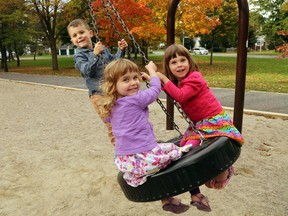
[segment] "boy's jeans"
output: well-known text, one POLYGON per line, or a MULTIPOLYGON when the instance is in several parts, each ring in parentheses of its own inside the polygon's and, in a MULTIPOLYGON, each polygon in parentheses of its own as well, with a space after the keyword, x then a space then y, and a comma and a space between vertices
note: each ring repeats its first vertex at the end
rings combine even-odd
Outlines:
MULTIPOLYGON (((90 96, 90 99, 98 115, 99 115, 99 107, 102 106, 102 98, 103 96, 95 94, 90 96)), ((107 126, 108 132, 108 136, 109 138, 111 143, 115 146, 115 140, 112 130, 111 124, 109 123, 105 123, 103 119, 102 120, 105 124, 107 126)))

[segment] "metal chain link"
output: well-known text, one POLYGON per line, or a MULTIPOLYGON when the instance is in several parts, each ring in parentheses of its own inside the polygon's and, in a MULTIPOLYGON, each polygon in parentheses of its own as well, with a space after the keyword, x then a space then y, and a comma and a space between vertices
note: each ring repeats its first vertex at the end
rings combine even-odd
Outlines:
MULTIPOLYGON (((156 100, 156 101, 162 109, 163 111, 172 123, 173 124, 173 128, 178 132, 180 136, 182 136, 184 135, 180 132, 179 127, 174 121, 172 117, 169 112, 168 112, 166 108, 162 102, 158 97, 156 100)), ((146 79, 145 81, 147 88, 151 88, 150 87, 149 81, 148 83, 146 79)))
POLYGON ((116 27, 115 23, 110 13, 109 12, 109 11, 104 1, 105 0, 100 0, 100 1, 102 4, 105 12, 111 23, 113 28, 119 39, 121 38, 121 36, 117 28, 116 27))
MULTIPOLYGON (((115 33, 117 34, 119 41, 121 38, 122 40, 121 35, 115 24, 114 20, 111 15, 104 1, 102 0, 100 0, 102 4, 106 14, 111 23, 115 33)), ((122 51, 121 57, 124 57, 125 55, 125 51, 128 51, 128 56, 130 56, 129 53, 130 55, 130 50, 125 48, 126 49, 122 51)))
POLYGON ((180 131, 179 126, 174 122, 172 117, 169 112, 168 112, 166 108, 159 98, 157 98, 156 101, 160 106, 166 115, 172 123, 173 124, 173 128, 178 132, 180 136, 184 136, 183 135, 180 131))
MULTIPOLYGON (((90 16, 92 20, 93 29, 94 35, 96 39, 96 42, 100 42, 101 41, 99 37, 99 31, 96 25, 97 23, 93 13, 93 9, 92 0, 88 0, 89 12, 90 16)), ((105 67, 105 62, 104 58, 102 54, 99 54, 101 63, 102 63, 103 67, 104 69, 105 67)))
POLYGON ((127 33, 129 38, 133 43, 134 46, 142 56, 144 59, 146 65, 147 63, 148 65, 149 61, 146 56, 144 52, 141 50, 140 46, 136 41, 133 35, 131 34, 129 29, 125 24, 123 20, 120 16, 118 12, 115 8, 111 1, 110 0, 106 0, 112 10, 117 18, 119 22, 123 28, 126 33, 127 33))
POLYGON ((96 25, 97 23, 93 13, 93 9, 92 0, 88 0, 89 12, 89 14, 92 20, 93 29, 94 35, 97 41, 100 41, 98 28, 97 27, 96 25))
POLYGON ((200 145, 202 144, 203 140, 205 140, 204 136, 203 135, 196 127, 192 121, 183 110, 178 102, 173 99, 170 97, 174 105, 175 105, 179 112, 183 117, 188 124, 192 129, 194 131, 200 135, 201 141, 200 145))

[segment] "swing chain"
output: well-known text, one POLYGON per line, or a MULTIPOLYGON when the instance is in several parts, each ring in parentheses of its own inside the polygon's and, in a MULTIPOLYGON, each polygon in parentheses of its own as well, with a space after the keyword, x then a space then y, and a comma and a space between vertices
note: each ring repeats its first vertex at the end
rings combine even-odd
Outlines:
POLYGON ((100 0, 100 1, 102 4, 106 14, 110 21, 114 30, 120 40, 121 36, 119 32, 116 27, 115 23, 110 13, 109 12, 107 7, 104 1, 105 0, 100 0))
POLYGON ((92 20, 93 29, 94 35, 97 41, 100 41, 98 28, 96 26, 96 20, 93 13, 93 9, 92 0, 88 0, 89 12, 89 14, 92 20))
POLYGON ((171 122, 172 120, 173 128, 180 134, 181 138, 183 135, 180 131, 179 127, 178 126, 173 120, 172 116, 170 114, 167 110, 165 106, 163 104, 159 98, 157 98, 156 102, 158 103, 166 115, 169 119, 171 122))
MULTIPOLYGON (((183 116, 184 119, 192 129, 194 131, 200 135, 200 139, 201 141, 200 146, 205 139, 203 135, 196 127, 192 121, 183 110, 178 102, 176 101, 166 92, 166 93, 169 97, 171 101, 177 109, 179 113, 183 116)), ((180 136, 184 136, 183 135, 180 131, 178 126, 174 121, 172 117, 163 104, 160 99, 155 100, 157 101, 157 102, 160 106, 169 119, 172 123, 173 124, 173 128, 179 132, 180 136)), ((151 87, 150 86, 150 84, 145 80, 147 88, 151 87)))
MULTIPOLYGON (((178 132, 181 137, 184 135, 180 132, 179 126, 174 122, 172 117, 169 112, 168 112, 166 108, 162 102, 158 97, 156 100, 156 101, 162 109, 166 115, 172 123, 173 124, 173 128, 178 132)), ((147 89, 148 88, 150 88, 150 85, 146 79, 145 81, 147 89)))
POLYGON ((200 145, 202 144, 203 140, 205 140, 204 136, 203 135, 196 127, 192 121, 183 110, 178 102, 173 99, 169 96, 171 100, 178 110, 178 111, 183 117, 188 124, 192 129, 194 131, 200 135, 200 139, 201 141, 200 145))
MULTIPOLYGON (((92 20, 93 29, 94 35, 96 39, 97 42, 100 42, 101 41, 99 37, 99 33, 98 29, 96 25, 97 23, 93 13, 93 9, 92 0, 88 0, 89 12, 90 16, 92 20)), ((105 67, 105 62, 104 58, 102 54, 98 55, 100 56, 100 60, 103 66, 104 69, 105 67)))
POLYGON ((144 59, 146 65, 147 63, 148 65, 149 61, 146 56, 144 52, 141 50, 140 46, 136 41, 133 35, 131 34, 129 29, 125 24, 123 20, 120 16, 118 12, 115 8, 111 1, 110 0, 106 0, 112 10, 117 18, 119 22, 125 31, 128 35, 129 39, 132 41, 134 46, 142 56, 144 59))
MULTIPOLYGON (((119 40, 121 39, 121 35, 115 24, 114 20, 111 15, 104 1, 105 0, 100 0, 101 3, 105 11, 105 12, 111 23, 115 33, 116 33, 119 40)), ((125 52, 123 49, 121 56, 122 57, 126 56, 125 55, 125 52)), ((125 50, 128 51, 128 56, 130 56, 130 51, 128 48, 126 49, 125 50)))

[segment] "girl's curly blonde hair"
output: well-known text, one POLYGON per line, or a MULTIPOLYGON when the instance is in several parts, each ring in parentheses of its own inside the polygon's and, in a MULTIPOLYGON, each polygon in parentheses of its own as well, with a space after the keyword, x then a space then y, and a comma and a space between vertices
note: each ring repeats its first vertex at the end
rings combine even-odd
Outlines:
POLYGON ((110 116, 116 100, 117 98, 116 84, 119 79, 128 72, 138 72, 139 70, 138 66, 133 62, 127 59, 121 59, 123 58, 112 61, 105 67, 104 74, 104 79, 102 84, 103 100, 103 105, 100 109, 100 116, 104 119, 110 116))

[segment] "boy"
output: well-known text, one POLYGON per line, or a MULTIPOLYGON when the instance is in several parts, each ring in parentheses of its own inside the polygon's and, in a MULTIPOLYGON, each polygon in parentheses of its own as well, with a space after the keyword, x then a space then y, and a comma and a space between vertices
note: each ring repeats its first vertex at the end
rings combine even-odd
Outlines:
MULTIPOLYGON (((102 94, 101 90, 100 83, 103 77, 104 67, 111 61, 115 59, 120 58, 122 53, 128 45, 125 40, 118 41, 118 49, 116 54, 112 55, 106 47, 100 42, 98 42, 94 45, 91 39, 93 36, 93 32, 85 21, 81 19, 76 19, 71 21, 67 27, 67 30, 72 42, 77 48, 76 53, 74 56, 75 67, 79 70, 84 80, 88 90, 89 97, 97 113, 101 104, 102 94)), ((114 145, 114 138, 110 124, 105 124, 108 128, 108 135, 112 144, 114 145)))

